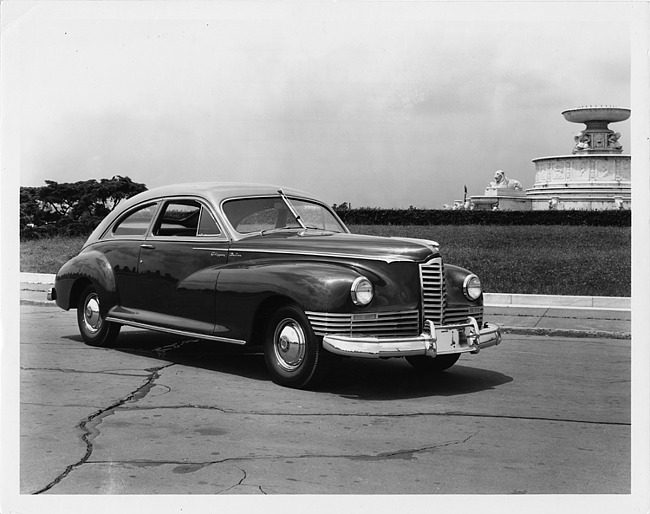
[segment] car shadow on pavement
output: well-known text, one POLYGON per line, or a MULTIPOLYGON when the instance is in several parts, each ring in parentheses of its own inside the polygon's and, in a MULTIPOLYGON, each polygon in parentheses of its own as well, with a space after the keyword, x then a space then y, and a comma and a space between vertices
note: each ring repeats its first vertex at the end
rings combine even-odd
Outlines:
MULTIPOLYGON (((340 395, 345 398, 375 401, 436 396, 446 396, 463 395, 486 390, 511 382, 513 378, 501 373, 470 365, 472 356, 462 356, 458 363, 444 372, 434 373, 415 369, 403 359, 367 359, 330 356, 327 373, 319 385, 311 391, 340 395)), ((143 330, 128 330, 121 333, 117 340, 107 351, 115 351, 157 359, 178 364, 247 378, 252 380, 272 382, 260 348, 252 349, 231 345, 143 330)), ((78 334, 66 338, 83 343, 78 334)))
POLYGON ((466 361, 461 358, 458 363, 445 371, 436 373, 415 369, 403 359, 374 360, 362 359, 338 359, 327 377, 327 382, 319 388, 346 398, 375 401, 436 396, 448 396, 463 395, 491 389, 503 384, 510 382, 514 379, 501 373, 472 366, 465 366, 464 362, 471 362, 468 357, 466 361))
MULTIPOLYGON (((167 362, 224 373, 236 375, 256 380, 266 380, 270 382, 270 378, 262 354, 257 351, 233 345, 145 330, 127 330, 121 332, 116 341, 106 351, 115 351, 145 357, 157 359, 167 362)), ((83 339, 78 335, 71 335, 68 339, 83 343, 83 339)))

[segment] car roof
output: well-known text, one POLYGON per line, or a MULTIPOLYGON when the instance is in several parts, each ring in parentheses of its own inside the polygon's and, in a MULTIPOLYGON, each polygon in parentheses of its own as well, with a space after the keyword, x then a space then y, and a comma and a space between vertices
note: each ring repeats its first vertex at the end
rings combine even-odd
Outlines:
POLYGON ((253 183, 229 182, 199 182, 195 183, 185 183, 162 186, 150 189, 136 195, 120 203, 96 228, 86 242, 85 246, 97 240, 114 221, 125 211, 135 205, 149 201, 167 197, 194 196, 205 198, 218 208, 223 201, 232 198, 252 196, 262 196, 277 195, 280 190, 287 195, 314 200, 320 200, 315 196, 306 192, 291 188, 287 188, 276 185, 253 183))
POLYGON ((168 196, 202 196, 210 199, 217 205, 229 198, 243 196, 257 196, 276 195, 280 189, 287 195, 293 195, 313 199, 318 198, 307 192, 281 186, 277 185, 254 183, 228 182, 199 182, 197 183, 184 183, 164 186, 153 188, 133 197, 137 203, 150 199, 168 196))

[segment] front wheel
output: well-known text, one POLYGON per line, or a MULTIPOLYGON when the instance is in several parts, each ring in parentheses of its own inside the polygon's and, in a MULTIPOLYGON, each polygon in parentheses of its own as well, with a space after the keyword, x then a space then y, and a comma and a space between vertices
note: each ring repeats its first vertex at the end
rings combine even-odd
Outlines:
POLYGON ((98 293, 93 285, 89 285, 83 291, 80 297, 77 308, 77 316, 78 326, 81 334, 86 343, 95 346, 110 346, 118 336, 121 325, 106 321, 100 310, 100 299, 98 293))
POLYGON ((264 341, 264 354, 266 363, 273 381, 280 385, 295 388, 304 388, 315 385, 322 376, 324 365, 324 352, 321 342, 315 335, 305 314, 298 306, 289 305, 280 308, 272 315, 267 326, 264 341))
POLYGON ((449 354, 447 355, 439 355, 435 357, 423 356, 425 355, 419 356, 406 357, 406 359, 414 368, 426 371, 438 372, 443 371, 451 367, 458 361, 460 354, 449 354))

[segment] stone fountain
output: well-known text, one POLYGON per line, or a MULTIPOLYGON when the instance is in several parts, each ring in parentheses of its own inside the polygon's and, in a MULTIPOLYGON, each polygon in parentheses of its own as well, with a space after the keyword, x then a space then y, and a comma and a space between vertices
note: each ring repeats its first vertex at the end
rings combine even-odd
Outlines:
POLYGON ((625 121, 631 116, 628 108, 602 107, 584 107, 567 110, 561 113, 568 122, 585 124, 585 128, 574 136, 574 145, 571 155, 538 158, 533 160, 536 169, 535 182, 532 188, 526 190, 526 197, 532 199, 532 210, 556 209, 563 210, 573 209, 580 210, 630 209, 631 200, 631 156, 623 153, 623 148, 620 142, 620 133, 609 129, 609 123, 625 121))
POLYGON ((574 146, 570 155, 537 158, 533 160, 536 170, 533 188, 524 190, 518 181, 507 178, 504 172, 500 170, 495 173, 495 179, 485 190, 485 195, 471 197, 469 208, 483 210, 586 210, 631 209, 631 156, 624 153, 620 140, 621 134, 610 129, 608 124, 627 120, 631 114, 628 108, 594 106, 565 110, 562 114, 568 122, 585 124, 585 128, 574 136, 574 146))

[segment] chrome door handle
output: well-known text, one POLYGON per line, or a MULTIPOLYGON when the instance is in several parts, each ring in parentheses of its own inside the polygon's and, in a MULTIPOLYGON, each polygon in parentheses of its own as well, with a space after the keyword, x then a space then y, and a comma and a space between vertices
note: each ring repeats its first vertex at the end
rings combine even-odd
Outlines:
POLYGON ((140 247, 146 249, 155 249, 155 246, 151 244, 141 244, 140 247))

